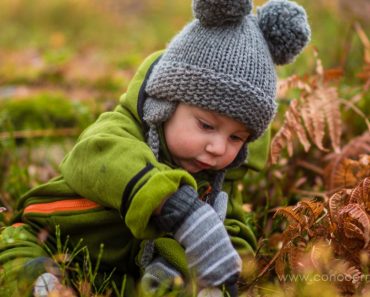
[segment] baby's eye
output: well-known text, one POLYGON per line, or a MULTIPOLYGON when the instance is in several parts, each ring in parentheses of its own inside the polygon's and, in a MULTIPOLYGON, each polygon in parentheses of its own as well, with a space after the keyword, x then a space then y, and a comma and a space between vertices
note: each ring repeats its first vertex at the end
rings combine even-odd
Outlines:
POLYGON ((244 139, 243 138, 236 135, 231 135, 230 138, 232 141, 239 142, 244 142, 244 139))
POLYGON ((199 120, 199 124, 202 129, 207 130, 213 130, 214 128, 213 126, 201 120, 199 120))

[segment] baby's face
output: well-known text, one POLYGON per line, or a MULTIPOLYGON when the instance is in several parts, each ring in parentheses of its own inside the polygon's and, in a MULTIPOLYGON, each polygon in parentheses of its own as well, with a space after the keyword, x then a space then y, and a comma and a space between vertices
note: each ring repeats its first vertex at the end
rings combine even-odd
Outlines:
POLYGON ((206 169, 217 170, 223 169, 227 166, 234 160, 244 143, 248 139, 249 133, 244 124, 226 116, 197 107, 183 103, 179 103, 173 115, 164 123, 164 133, 168 149, 174 161, 181 167, 191 173, 195 173, 206 169))

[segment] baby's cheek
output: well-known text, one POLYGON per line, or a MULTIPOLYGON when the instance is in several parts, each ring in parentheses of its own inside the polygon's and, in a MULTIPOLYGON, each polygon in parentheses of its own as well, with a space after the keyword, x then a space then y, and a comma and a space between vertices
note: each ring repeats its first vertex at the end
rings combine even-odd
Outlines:
POLYGON ((226 157, 225 155, 225 162, 227 163, 226 166, 232 163, 236 157, 239 151, 239 149, 237 149, 233 148, 230 152, 229 151, 226 157))

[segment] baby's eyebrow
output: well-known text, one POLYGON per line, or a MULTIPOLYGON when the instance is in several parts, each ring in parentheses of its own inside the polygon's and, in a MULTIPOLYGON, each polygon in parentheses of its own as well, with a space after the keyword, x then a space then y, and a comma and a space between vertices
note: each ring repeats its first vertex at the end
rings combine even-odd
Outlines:
POLYGON ((248 130, 244 129, 242 130, 238 130, 233 133, 237 133, 246 134, 247 136, 251 134, 250 133, 248 130))

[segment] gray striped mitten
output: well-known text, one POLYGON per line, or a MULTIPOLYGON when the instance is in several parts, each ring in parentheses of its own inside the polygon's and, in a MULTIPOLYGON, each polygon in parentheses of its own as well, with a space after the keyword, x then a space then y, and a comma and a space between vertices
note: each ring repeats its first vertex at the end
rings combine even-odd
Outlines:
POLYGON ((225 218, 226 218, 228 202, 228 195, 226 192, 222 191, 220 192, 219 192, 214 201, 212 204, 213 209, 215 210, 219 217, 222 222, 224 222, 225 218))
POLYGON ((220 285, 226 283, 235 283, 241 270, 241 259, 232 245, 229 237, 218 215, 212 207, 198 199, 198 196, 194 189, 187 185, 183 186, 166 201, 162 208, 160 216, 155 218, 158 225, 162 230, 173 232, 176 240, 185 247, 185 252, 189 267, 195 270, 199 285, 203 287, 211 287, 220 285))
POLYGON ((144 274, 141 281, 141 285, 144 291, 152 294, 158 292, 158 290, 171 291, 177 285, 181 287, 183 280, 181 274, 171 265, 162 257, 158 256, 145 268, 144 274))

